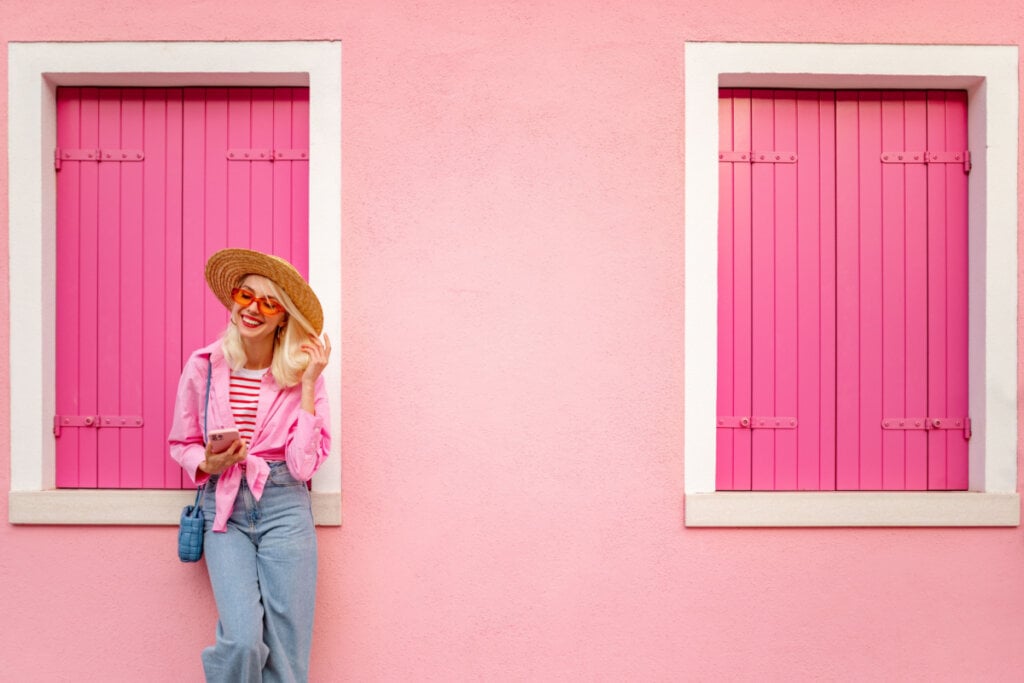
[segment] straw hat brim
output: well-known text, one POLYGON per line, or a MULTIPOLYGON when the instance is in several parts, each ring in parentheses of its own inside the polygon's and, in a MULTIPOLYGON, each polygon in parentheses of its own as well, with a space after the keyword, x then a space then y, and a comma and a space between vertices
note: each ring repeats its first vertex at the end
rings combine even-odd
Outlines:
POLYGON ((234 302, 231 297, 232 291, 246 275, 255 274, 268 278, 284 290, 296 307, 309 322, 318 336, 323 332, 323 313, 320 301, 307 282, 291 264, 282 258, 252 250, 232 248, 220 250, 212 255, 206 264, 205 275, 208 285, 217 298, 230 310, 234 302))

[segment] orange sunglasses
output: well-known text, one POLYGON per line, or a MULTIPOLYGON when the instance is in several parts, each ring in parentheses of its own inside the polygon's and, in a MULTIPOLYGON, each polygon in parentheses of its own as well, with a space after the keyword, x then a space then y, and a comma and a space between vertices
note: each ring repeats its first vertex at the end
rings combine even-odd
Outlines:
POLYGON ((237 304, 243 308, 247 308, 254 302, 256 302, 260 313, 266 316, 274 316, 284 312, 284 306, 279 302, 273 299, 266 297, 256 297, 251 291, 240 288, 233 288, 231 294, 232 298, 237 304))

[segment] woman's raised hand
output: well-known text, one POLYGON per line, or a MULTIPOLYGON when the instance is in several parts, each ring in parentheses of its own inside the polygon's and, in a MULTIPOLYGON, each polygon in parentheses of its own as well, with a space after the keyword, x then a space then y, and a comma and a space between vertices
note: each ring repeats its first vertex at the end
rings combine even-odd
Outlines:
POLYGON ((310 334, 308 342, 302 344, 300 348, 309 355, 309 363, 303 374, 302 380, 303 384, 312 387, 326 366, 328 362, 331 350, 329 338, 327 334, 323 334, 323 341, 314 335, 310 334))

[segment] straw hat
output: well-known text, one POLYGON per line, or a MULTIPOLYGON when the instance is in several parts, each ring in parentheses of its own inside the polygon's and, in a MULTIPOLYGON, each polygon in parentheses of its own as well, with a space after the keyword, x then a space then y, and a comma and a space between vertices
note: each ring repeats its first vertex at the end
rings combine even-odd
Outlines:
POLYGON ((206 263, 205 276, 211 290, 224 305, 230 309, 234 303, 231 296, 232 289, 236 287, 246 275, 255 274, 268 278, 281 287, 304 317, 309 321, 317 335, 321 334, 323 326, 323 314, 321 304, 310 286, 297 270, 287 261, 279 257, 245 249, 223 249, 213 254, 206 263))

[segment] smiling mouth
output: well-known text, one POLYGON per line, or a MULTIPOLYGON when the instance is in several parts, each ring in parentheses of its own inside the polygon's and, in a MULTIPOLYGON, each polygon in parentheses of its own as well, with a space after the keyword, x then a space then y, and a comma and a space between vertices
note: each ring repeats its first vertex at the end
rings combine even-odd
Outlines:
POLYGON ((263 321, 244 315, 240 315, 240 320, 243 326, 247 328, 253 329, 258 327, 262 325, 263 321))

